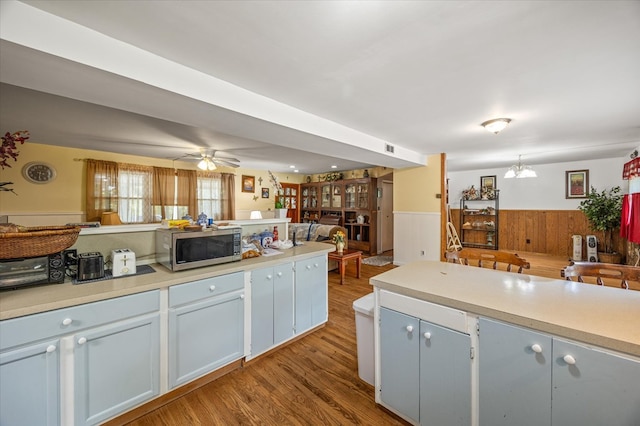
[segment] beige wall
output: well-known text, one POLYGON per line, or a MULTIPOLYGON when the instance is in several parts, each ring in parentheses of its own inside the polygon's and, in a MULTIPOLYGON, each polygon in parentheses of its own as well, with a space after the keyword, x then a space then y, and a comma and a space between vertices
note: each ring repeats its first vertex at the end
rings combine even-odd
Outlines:
MULTIPOLYGON (((18 195, 8 192, 0 191, 0 215, 8 215, 25 218, 19 223, 29 226, 57 224, 79 221, 83 220, 85 197, 84 162, 78 160, 87 158, 163 167, 175 167, 183 169, 196 169, 197 162, 176 161, 98 151, 59 147, 28 142, 20 147, 20 153, 17 162, 11 162, 11 168, 0 170, 0 182, 14 182, 10 186, 18 195), (42 161, 53 165, 57 172, 56 180, 46 184, 32 184, 22 177, 22 167, 31 161, 42 161), (33 214, 49 216, 48 223, 33 223, 33 214)), ((275 203, 275 197, 267 171, 238 168, 219 168, 219 172, 236 173, 236 210, 273 210, 275 203), (255 193, 245 193, 241 191, 241 175, 255 176, 256 182, 255 193), (263 187, 270 189, 270 197, 266 199, 261 198, 261 191, 263 187), (261 185, 258 178, 262 178, 261 185)), ((281 182, 292 183, 302 183, 306 175, 292 173, 288 174, 274 173, 281 182)))
POLYGON ((394 189, 393 210, 401 212, 441 212, 440 199, 435 196, 440 193, 441 177, 441 167, 440 154, 434 155, 428 157, 426 167, 420 167, 401 169, 395 170, 393 175, 394 189))

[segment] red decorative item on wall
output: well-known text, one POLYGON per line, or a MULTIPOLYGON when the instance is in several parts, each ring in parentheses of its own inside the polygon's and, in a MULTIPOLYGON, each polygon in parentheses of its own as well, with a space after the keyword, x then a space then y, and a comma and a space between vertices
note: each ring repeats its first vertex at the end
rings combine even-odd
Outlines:
POLYGON ((13 133, 7 132, 2 137, 2 143, 0 146, 0 166, 3 170, 6 167, 12 167, 7 161, 10 157, 16 162, 19 153, 17 143, 23 144, 29 137, 29 132, 25 130, 21 130, 13 133))
POLYGON ((625 181, 635 176, 640 176, 640 157, 637 157, 624 164, 623 169, 623 174, 622 176, 625 181))

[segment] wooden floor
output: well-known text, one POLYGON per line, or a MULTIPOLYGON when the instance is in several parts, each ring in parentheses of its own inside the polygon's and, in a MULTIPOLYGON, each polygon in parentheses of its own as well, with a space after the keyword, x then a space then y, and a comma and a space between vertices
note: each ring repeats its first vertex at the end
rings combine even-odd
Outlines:
MULTIPOLYGON (((353 301, 370 292, 369 278, 394 267, 390 265, 379 267, 362 264, 361 279, 355 279, 355 266, 349 264, 344 286, 339 284, 339 273, 329 271, 329 321, 325 327, 270 354, 260 357, 241 368, 160 408, 128 424, 133 426, 234 425, 404 425, 408 423, 374 404, 374 388, 358 378, 356 336, 353 301)), ((528 274, 560 279, 560 270, 569 263, 567 259, 531 253, 518 253, 532 264, 528 274)))

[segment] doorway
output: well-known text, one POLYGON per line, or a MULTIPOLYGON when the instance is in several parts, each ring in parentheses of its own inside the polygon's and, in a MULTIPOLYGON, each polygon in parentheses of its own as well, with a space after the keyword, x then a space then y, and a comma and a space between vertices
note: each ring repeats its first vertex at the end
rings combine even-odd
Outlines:
POLYGON ((379 216, 380 222, 380 229, 379 252, 383 252, 393 250, 393 233, 394 229, 393 218, 393 187, 392 174, 390 180, 388 176, 383 177, 380 188, 382 192, 379 206, 380 212, 379 216))

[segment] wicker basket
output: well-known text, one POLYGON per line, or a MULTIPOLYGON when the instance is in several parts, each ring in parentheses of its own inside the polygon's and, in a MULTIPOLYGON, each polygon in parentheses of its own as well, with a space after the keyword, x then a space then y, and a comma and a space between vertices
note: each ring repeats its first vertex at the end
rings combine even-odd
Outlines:
POLYGON ((76 242, 81 228, 74 226, 45 226, 41 227, 21 227, 21 232, 10 232, 0 233, 0 259, 6 259, 23 258, 43 256, 59 252, 71 246, 76 242))

